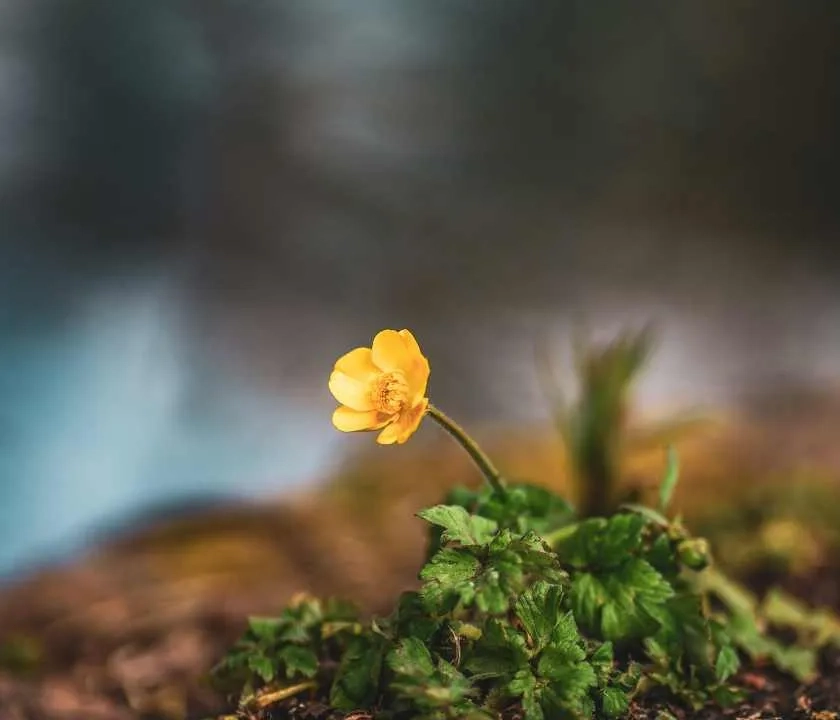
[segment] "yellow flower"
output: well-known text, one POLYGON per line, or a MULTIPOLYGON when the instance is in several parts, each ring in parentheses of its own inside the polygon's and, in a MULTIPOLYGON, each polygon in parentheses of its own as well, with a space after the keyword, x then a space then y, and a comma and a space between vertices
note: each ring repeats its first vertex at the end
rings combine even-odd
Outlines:
POLYGON ((342 405, 334 412, 332 420, 338 430, 345 432, 383 429, 376 441, 381 444, 404 443, 417 429, 428 407, 428 400, 425 396, 430 369, 428 361, 422 354, 418 344, 411 332, 404 329, 398 332, 394 330, 383 330, 376 335, 370 348, 356 348, 338 359, 329 381, 329 390, 342 405))

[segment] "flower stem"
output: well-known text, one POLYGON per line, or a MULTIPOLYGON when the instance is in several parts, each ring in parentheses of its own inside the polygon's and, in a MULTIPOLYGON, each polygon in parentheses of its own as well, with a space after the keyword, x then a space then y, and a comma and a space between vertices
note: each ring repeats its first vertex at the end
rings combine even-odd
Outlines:
POLYGON ((495 493, 502 497, 506 496, 506 490, 501 474, 489 458, 466 432, 462 427, 435 406, 429 404, 426 412, 430 416, 460 444, 478 467, 484 477, 495 493))

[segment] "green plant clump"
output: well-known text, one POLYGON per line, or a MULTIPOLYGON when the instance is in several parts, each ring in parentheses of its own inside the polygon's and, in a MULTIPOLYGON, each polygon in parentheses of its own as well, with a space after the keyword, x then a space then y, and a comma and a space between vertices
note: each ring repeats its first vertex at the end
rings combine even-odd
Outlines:
POLYGON ((418 514, 430 524, 430 556, 420 572, 420 591, 403 593, 390 617, 363 623, 349 605, 305 597, 276 618, 252 618, 248 632, 216 670, 217 679, 240 689, 244 708, 264 698, 286 699, 280 680, 293 690, 318 692, 339 712, 365 708, 379 718, 510 718, 517 710, 528 720, 547 718, 618 718, 626 713, 633 698, 654 688, 665 689, 694 708, 712 700, 724 704, 739 698, 739 690, 729 682, 739 667, 739 654, 768 658, 804 680, 815 671, 816 643, 785 647, 761 630, 764 620, 747 594, 708 568, 708 549, 703 539, 690 537, 678 521, 669 521, 656 509, 632 508, 605 518, 576 519, 563 500, 538 487, 511 485, 503 501, 491 491, 456 491, 451 498, 461 503, 431 507, 418 514), (546 528, 548 519, 559 519, 561 524, 546 528))
MULTIPOLYGON (((307 697, 349 717, 399 720, 619 718, 627 714, 634 699, 652 691, 664 692, 695 709, 707 703, 730 704, 742 695, 734 679, 742 658, 764 659, 805 681, 815 674, 818 647, 840 639, 832 619, 819 621, 780 594, 763 604, 712 566, 707 541, 691 535, 668 511, 678 477, 677 458, 672 451, 655 508, 624 504, 596 517, 577 512, 562 498, 540 487, 503 484, 499 478, 479 491, 456 488, 443 503, 418 513, 429 525, 428 555, 420 574, 420 590, 402 593, 391 616, 365 621, 347 604, 301 598, 276 619, 253 618, 246 634, 214 672, 218 682, 236 691, 245 718, 254 710, 307 697), (767 631, 773 623, 797 630, 798 642, 785 646, 767 631)), ((636 367, 636 344, 612 345, 586 390, 600 407, 618 407, 636 367), (622 373, 607 372, 606 362, 619 363, 622 373), (624 349, 633 354, 634 363, 627 364, 624 349)), ((571 418, 580 469, 613 467, 614 460, 594 457, 612 451, 618 441, 582 442, 587 437, 619 438, 620 427, 599 428, 571 418)), ((581 478, 610 498, 612 471, 581 478)), ((619 425, 623 412, 613 411, 596 424, 619 425)), ((590 418, 593 402, 581 402, 581 417, 590 418)))

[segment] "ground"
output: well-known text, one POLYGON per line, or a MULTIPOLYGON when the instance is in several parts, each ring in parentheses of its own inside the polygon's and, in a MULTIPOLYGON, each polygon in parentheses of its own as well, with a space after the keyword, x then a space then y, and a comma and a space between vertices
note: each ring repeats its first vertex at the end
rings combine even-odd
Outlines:
MULTIPOLYGON (((447 486, 472 478, 471 469, 452 446, 419 440, 409 446, 358 461, 325 495, 317 493, 279 502, 205 510, 109 540, 95 554, 64 567, 44 570, 0 591, 0 720, 137 720, 141 718, 204 718, 226 709, 201 679, 244 629, 246 615, 274 613, 297 591, 351 598, 366 610, 385 613, 400 590, 413 586, 423 555, 423 524, 412 519, 413 511, 438 500, 447 486)), ((782 550, 797 549, 799 562, 773 573, 755 573, 754 555, 742 552, 747 543, 732 527, 752 537, 769 521, 753 508, 716 528, 707 519, 724 517, 709 508, 745 508, 746 492, 757 478, 782 500, 775 505, 790 510, 790 478, 809 470, 802 458, 824 471, 829 498, 836 499, 840 466, 833 432, 840 417, 840 404, 822 400, 819 413, 810 405, 792 417, 759 406, 754 415, 712 429, 704 438, 681 444, 684 475, 676 500, 686 513, 718 534, 716 550, 722 561, 751 574, 750 584, 758 590, 778 581, 803 599, 840 610, 840 570, 831 544, 839 524, 826 515, 837 501, 796 501, 800 519, 788 524, 782 550)), ((653 699, 634 707, 632 717, 667 720, 666 708, 675 718, 811 718, 829 720, 840 707, 840 657, 827 654, 822 677, 805 689, 768 668, 751 667, 740 677, 752 693, 749 704, 726 713, 711 710, 695 715, 653 699)), ((562 487, 563 461, 557 442, 525 433, 487 446, 510 475, 562 487)), ((662 468, 662 452, 652 450, 628 460, 625 474, 629 483, 655 481, 662 468)))

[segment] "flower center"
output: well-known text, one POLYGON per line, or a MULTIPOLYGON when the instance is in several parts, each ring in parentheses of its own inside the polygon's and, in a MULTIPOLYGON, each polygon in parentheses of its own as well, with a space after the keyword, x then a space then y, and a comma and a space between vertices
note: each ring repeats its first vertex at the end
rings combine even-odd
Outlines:
POLYGON ((371 388, 371 396, 375 409, 379 412, 392 415, 401 411, 408 402, 409 396, 409 386, 402 373, 398 371, 392 371, 379 375, 373 382, 371 388))

